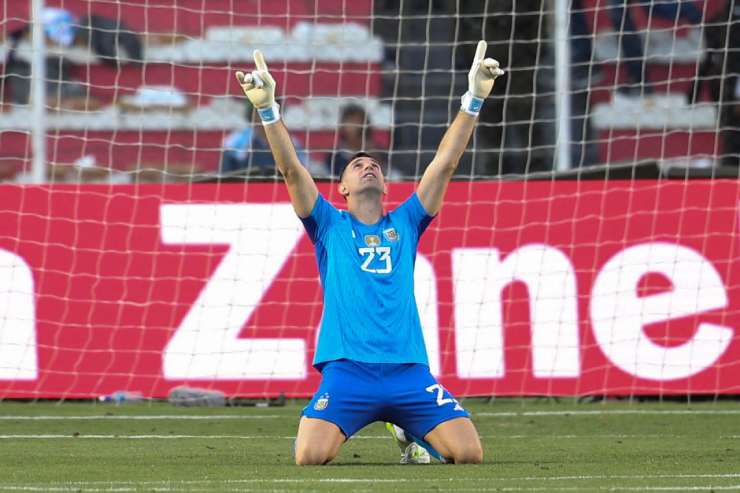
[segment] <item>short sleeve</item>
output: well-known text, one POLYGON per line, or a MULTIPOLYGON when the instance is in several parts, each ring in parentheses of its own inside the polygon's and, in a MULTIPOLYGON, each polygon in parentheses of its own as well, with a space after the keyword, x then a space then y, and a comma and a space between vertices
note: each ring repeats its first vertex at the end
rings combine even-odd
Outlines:
POLYGON ((330 225, 337 221, 339 217, 339 211, 327 201, 326 201, 320 193, 309 216, 305 218, 300 218, 306 230, 309 237, 313 243, 321 242, 330 225))
POLYGON ((434 217, 429 215, 422 204, 415 191, 411 196, 400 205, 399 205, 395 212, 405 217, 409 225, 417 231, 418 238, 422 235, 434 217))

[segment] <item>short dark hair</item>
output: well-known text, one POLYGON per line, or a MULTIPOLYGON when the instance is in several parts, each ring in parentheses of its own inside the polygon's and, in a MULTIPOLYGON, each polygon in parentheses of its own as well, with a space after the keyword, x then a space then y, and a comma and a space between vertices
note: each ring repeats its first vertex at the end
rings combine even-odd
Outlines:
POLYGON ((380 162, 372 155, 367 152, 363 151, 359 151, 352 156, 345 167, 341 171, 339 177, 339 181, 341 182, 345 171, 354 160, 359 158, 366 157, 371 159, 380 165, 380 162))

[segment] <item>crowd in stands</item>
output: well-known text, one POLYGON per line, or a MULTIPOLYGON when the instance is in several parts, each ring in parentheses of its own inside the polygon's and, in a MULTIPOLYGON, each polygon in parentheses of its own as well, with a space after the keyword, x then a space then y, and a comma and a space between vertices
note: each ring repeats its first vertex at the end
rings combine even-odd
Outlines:
POLYGON ((708 85, 711 99, 720 108, 719 117, 720 140, 723 146, 722 153, 722 165, 740 167, 740 2, 730 0, 707 24, 704 29, 706 48, 705 55, 699 68, 696 80, 690 87, 688 97, 691 102, 695 102, 703 84, 708 85))
MULTIPOLYGON (((555 141, 553 53, 547 0, 498 0, 494 2, 460 2, 453 70, 462 71, 483 32, 489 43, 488 55, 501 61, 508 73, 483 109, 476 144, 480 162, 474 170, 463 170, 469 175, 494 176, 552 170, 555 141)), ((722 0, 723 6, 708 17, 701 3, 689 1, 608 0, 605 14, 618 36, 617 74, 612 81, 611 92, 625 98, 638 98, 648 112, 658 89, 667 82, 651 80, 645 40, 647 28, 639 28, 635 18, 664 21, 674 30, 700 27, 704 38, 702 59, 694 61, 696 78, 684 94, 689 105, 710 101, 717 107, 719 146, 717 164, 737 167, 740 160, 740 7, 734 0, 722 0)), ((86 81, 75 80, 71 67, 80 61, 68 57, 67 48, 76 47, 88 51, 113 70, 144 61, 142 38, 122 20, 93 14, 81 16, 60 8, 46 8, 41 15, 47 44, 46 73, 47 106, 88 111, 97 107, 86 81)), ((594 94, 604 88, 603 64, 595 58, 595 20, 586 0, 572 0, 570 25, 571 69, 572 160, 574 168, 602 163, 599 147, 601 140, 593 122, 594 94)), ((354 153, 364 150, 391 164, 402 139, 388 145, 375 138, 373 124, 365 107, 351 102, 340 109, 332 151, 317 153, 295 141, 300 158, 316 177, 338 177, 354 153)), ((252 107, 245 107, 243 128, 226 134, 217 173, 230 176, 273 176, 276 168, 262 129, 256 122, 252 107)), ((28 105, 31 90, 30 27, 26 25, 7 34, 3 81, 3 100, 13 105, 28 105)), ((443 2, 409 1, 406 9, 419 9, 418 15, 445 15, 450 7, 443 2)), ((391 167, 387 171, 393 179, 416 173, 418 168, 391 167)), ((400 57, 389 49, 383 67, 394 66, 400 57)), ((444 122, 426 121, 419 115, 416 123, 436 125, 444 122)), ((403 65, 394 68, 403 76, 403 65)), ((378 2, 385 9, 393 3, 378 2)))
MULTIPOLYGON (((45 66, 47 102, 52 107, 63 107, 75 109, 88 109, 96 106, 94 98, 90 97, 86 85, 72 76, 72 65, 77 61, 69 57, 69 53, 57 50, 76 46, 87 50, 96 56, 104 63, 116 68, 127 63, 142 62, 142 44, 140 38, 120 20, 98 15, 86 15, 79 18, 66 9, 46 7, 42 12, 41 19, 48 49, 45 66)), ((27 24, 9 34, 9 47, 6 55, 4 76, 7 99, 16 104, 27 104, 30 98, 31 64, 31 26, 27 24)))

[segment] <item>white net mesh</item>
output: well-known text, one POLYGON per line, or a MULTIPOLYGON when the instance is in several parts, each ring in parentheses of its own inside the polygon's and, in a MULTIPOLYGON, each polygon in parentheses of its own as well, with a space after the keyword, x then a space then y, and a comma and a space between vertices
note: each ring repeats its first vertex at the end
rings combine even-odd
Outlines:
POLYGON ((45 116, 41 123, 33 117, 31 7, 27 0, 3 0, 0 21, 3 62, 0 150, 0 186, 0 397, 90 397, 124 389, 159 397, 183 382, 239 395, 310 395, 319 377, 310 367, 322 303, 312 247, 290 207, 263 134, 234 79, 234 70, 251 68, 251 51, 261 49, 275 78, 285 121, 304 162, 328 199, 343 205, 331 182, 354 152, 367 149, 387 164, 390 208, 409 196, 458 109, 477 40, 487 39, 489 52, 507 71, 484 106, 474 137, 459 166, 445 206, 419 246, 416 293, 432 369, 451 390, 462 395, 738 393, 740 277, 738 270, 739 21, 736 0, 675 1, 569 0, 567 25, 556 24, 556 0, 502 0, 439 2, 430 0, 126 1, 48 0, 37 16, 45 33, 45 116), (570 125, 568 172, 555 173, 560 95, 554 83, 559 70, 568 72, 570 105, 562 109, 570 125), (46 155, 42 172, 50 186, 33 185, 32 135, 45 127, 46 155), (566 36, 571 60, 555 59, 557 36, 566 36))

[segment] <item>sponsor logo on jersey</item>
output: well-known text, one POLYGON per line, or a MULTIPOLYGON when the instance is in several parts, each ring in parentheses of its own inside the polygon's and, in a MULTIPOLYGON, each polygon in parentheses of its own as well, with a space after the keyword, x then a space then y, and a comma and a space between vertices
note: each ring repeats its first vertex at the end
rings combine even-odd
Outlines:
POLYGON ((389 228, 384 230, 383 231, 383 235, 387 240, 391 242, 395 242, 399 240, 399 236, 395 228, 389 228))
POLYGON ((370 247, 375 247, 380 245, 381 243, 380 237, 377 235, 364 235, 364 240, 367 246, 370 247))
POLYGON ((320 397, 313 406, 315 410, 320 411, 321 411, 327 408, 329 403, 329 395, 330 394, 326 393, 320 396, 320 397))

